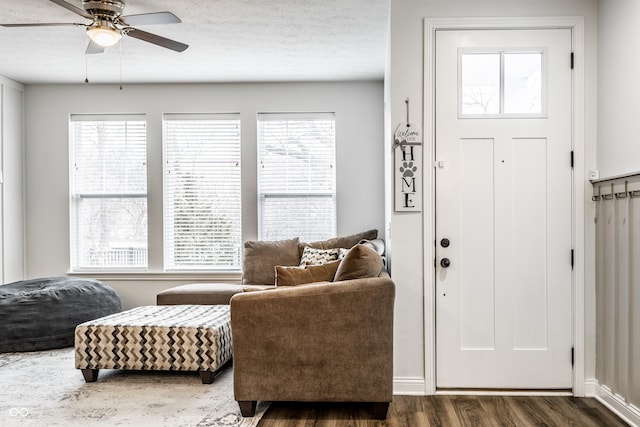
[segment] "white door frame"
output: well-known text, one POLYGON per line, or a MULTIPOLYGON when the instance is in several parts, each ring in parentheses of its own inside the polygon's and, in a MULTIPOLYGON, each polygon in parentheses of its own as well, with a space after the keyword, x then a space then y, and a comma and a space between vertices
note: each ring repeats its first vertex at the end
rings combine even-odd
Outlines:
POLYGON ((424 166, 423 183, 425 191, 423 220, 424 263, 424 290, 425 394, 436 394, 436 382, 435 267, 431 260, 435 259, 435 247, 433 243, 435 238, 435 168, 427 165, 434 165, 435 157, 435 36, 437 30, 502 29, 542 29, 567 28, 572 30, 572 50, 574 54, 574 67, 572 83, 572 147, 574 151, 574 163, 572 189, 572 240, 574 251, 574 265, 572 281, 574 367, 573 376, 573 396, 585 396, 585 333, 584 256, 584 125, 584 18, 567 16, 563 17, 466 18, 437 18, 424 20, 424 107, 424 145, 423 156, 424 166))

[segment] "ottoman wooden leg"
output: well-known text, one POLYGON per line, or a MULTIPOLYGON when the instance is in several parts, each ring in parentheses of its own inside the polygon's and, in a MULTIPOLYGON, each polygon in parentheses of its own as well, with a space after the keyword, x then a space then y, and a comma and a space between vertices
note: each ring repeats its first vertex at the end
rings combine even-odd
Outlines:
POLYGON ((214 372, 210 371, 199 371, 200 376, 202 381, 202 384, 212 384, 214 380, 214 372))
POLYGON ((98 377, 99 369, 81 369, 84 378, 86 383, 92 382, 96 382, 98 377))

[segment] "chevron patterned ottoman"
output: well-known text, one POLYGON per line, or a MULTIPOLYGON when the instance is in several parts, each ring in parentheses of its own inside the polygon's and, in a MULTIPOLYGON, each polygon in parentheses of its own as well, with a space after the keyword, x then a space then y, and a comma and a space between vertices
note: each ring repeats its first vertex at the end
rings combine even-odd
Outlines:
POLYGON ((75 328, 75 367, 81 369, 86 382, 93 382, 97 380, 99 369, 158 370, 199 371, 203 384, 213 383, 214 373, 232 358, 232 348, 229 305, 177 305, 175 306, 143 306, 83 323, 75 328))

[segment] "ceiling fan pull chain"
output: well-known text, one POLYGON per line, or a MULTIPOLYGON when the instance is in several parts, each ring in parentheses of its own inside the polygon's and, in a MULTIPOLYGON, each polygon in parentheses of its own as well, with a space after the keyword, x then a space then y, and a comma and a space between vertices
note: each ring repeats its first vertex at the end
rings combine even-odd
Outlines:
POLYGON ((121 39, 119 46, 119 57, 120 67, 119 74, 120 84, 119 89, 121 90, 123 89, 122 82, 123 82, 122 75, 122 54, 124 41, 122 40, 121 39))
POLYGON ((89 83, 88 76, 88 57, 85 53, 85 78, 84 83, 89 83))

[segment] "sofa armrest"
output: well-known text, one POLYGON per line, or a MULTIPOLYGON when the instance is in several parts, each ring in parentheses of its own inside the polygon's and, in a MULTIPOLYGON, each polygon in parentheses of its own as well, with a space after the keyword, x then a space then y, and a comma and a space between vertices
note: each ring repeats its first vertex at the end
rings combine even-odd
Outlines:
POLYGON ((239 401, 337 401, 390 402, 392 397, 393 359, 393 312, 395 289, 393 280, 377 277, 329 283, 325 282, 268 291, 237 294, 231 300, 231 318, 234 353, 234 383, 235 399, 239 401))

